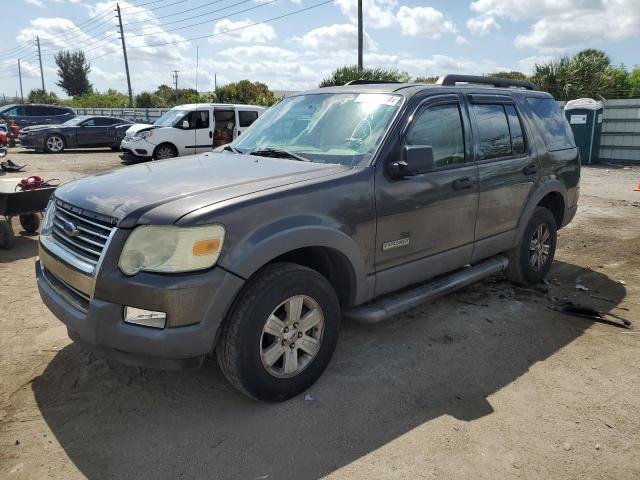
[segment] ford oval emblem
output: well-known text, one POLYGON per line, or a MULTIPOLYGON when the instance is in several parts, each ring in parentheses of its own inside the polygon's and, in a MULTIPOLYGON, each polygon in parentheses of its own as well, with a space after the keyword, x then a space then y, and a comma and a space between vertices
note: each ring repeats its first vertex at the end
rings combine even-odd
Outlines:
POLYGON ((78 235, 79 235, 80 231, 78 229, 75 224, 70 221, 65 221, 62 226, 64 232, 67 236, 74 237, 78 235))

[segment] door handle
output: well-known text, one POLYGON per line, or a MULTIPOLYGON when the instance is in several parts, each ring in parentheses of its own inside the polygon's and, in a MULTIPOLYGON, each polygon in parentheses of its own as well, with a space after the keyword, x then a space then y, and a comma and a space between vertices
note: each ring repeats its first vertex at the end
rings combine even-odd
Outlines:
POLYGON ((212 138, 213 136, 213 135, 212 131, 209 131, 209 138, 212 138))
POLYGON ((453 189, 456 190, 461 190, 468 189, 472 188, 475 182, 474 181, 472 177, 468 177, 464 178, 458 179, 453 182, 453 189))
POLYGON ((537 174, 537 166, 534 164, 530 164, 526 166, 522 170, 525 175, 530 176, 537 174))

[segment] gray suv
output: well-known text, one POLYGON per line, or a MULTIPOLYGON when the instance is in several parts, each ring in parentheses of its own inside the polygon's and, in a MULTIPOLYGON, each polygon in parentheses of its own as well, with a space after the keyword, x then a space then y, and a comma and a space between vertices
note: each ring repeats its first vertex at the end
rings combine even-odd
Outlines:
POLYGON ((449 75, 438 85, 353 82, 345 86, 313 90, 285 98, 259 118, 244 134, 220 151, 135 166, 75 181, 58 188, 47 210, 40 239, 37 280, 42 300, 68 328, 69 337, 103 355, 135 365, 173 369, 198 366, 206 356, 215 354, 227 379, 243 393, 264 401, 284 400, 309 388, 327 366, 336 347, 341 318, 375 323, 435 297, 501 271, 514 282, 531 285, 543 279, 553 262, 557 232, 574 218, 579 194, 580 161, 571 131, 554 98, 527 82, 449 75))
POLYGON ((0 107, 0 118, 7 122, 15 121, 17 125, 23 128, 34 125, 55 124, 61 124, 75 117, 76 113, 72 108, 58 105, 34 104, 13 104, 0 107))

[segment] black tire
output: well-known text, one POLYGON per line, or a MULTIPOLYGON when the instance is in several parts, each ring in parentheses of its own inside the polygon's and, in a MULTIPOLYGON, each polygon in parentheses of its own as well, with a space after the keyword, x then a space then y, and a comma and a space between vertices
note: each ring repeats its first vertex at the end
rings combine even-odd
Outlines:
POLYGON ((158 160, 177 157, 178 156, 178 152, 175 146, 169 143, 163 143, 157 146, 156 146, 152 155, 152 160, 158 160), (166 151, 171 151, 171 156, 165 156, 161 154, 166 151))
POLYGON ((28 233, 32 234, 37 232, 40 226, 41 222, 40 216, 35 213, 30 214, 21 214, 19 217, 20 223, 24 230, 28 233))
POLYGON ((66 146, 64 139, 60 134, 52 134, 47 136, 44 142, 44 146, 43 147, 45 152, 50 153, 62 153, 66 146), (57 139, 61 142, 61 146, 59 149, 55 149, 49 146, 49 141, 53 139, 57 139))
POLYGON ((11 248, 13 241, 13 236, 14 238, 11 222, 6 220, 0 220, 0 248, 7 249, 11 248))
POLYGON ((548 273, 551 267, 554 258, 557 240, 557 227, 555 218, 551 211, 543 207, 536 207, 529 221, 522 237, 518 245, 513 249, 507 253, 509 264, 505 273, 508 279, 516 284, 525 285, 532 285, 541 281, 548 273), (539 261, 537 269, 532 255, 532 241, 537 234, 539 227, 548 230, 548 254, 543 261, 539 261))
POLYGON ((337 296, 333 288, 324 276, 313 270, 303 266, 287 263, 279 263, 267 266, 255 274, 248 282, 234 304, 225 321, 216 350, 217 358, 222 371, 231 384, 244 394, 259 400, 271 402, 286 400, 308 389, 321 375, 327 366, 335 350, 339 333, 341 314, 337 296), (297 374, 285 378, 276 376, 269 372, 262 360, 261 351, 264 347, 263 329, 271 313, 288 299, 297 295, 303 295, 309 297, 319 305, 324 321, 319 349, 313 358, 297 374))

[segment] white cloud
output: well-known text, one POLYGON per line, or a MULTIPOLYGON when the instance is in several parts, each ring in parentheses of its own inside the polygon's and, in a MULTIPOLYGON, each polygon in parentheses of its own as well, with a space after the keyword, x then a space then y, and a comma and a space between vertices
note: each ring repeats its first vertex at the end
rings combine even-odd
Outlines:
POLYGON ((250 18, 235 22, 228 19, 224 19, 217 22, 214 26, 213 33, 218 36, 208 39, 212 43, 227 41, 234 41, 244 43, 265 43, 276 38, 276 34, 274 29, 271 25, 265 24, 258 24, 249 28, 245 28, 255 23, 250 18))
POLYGON ((480 14, 480 18, 507 18, 517 21, 529 20, 533 22, 528 33, 517 35, 515 42, 516 46, 535 49, 544 53, 556 53, 576 48, 597 45, 604 42, 620 41, 628 38, 637 37, 640 30, 640 2, 636 0, 542 0, 534 2, 527 0, 476 0, 471 5, 471 9, 480 14))
POLYGON ((467 28, 473 33, 477 35, 485 35, 489 34, 493 30, 500 30, 500 26, 496 20, 492 16, 486 15, 481 15, 483 16, 474 17, 468 20, 466 24, 467 28))
POLYGON ((456 28, 452 21, 446 20, 443 13, 431 7, 418 7, 412 8, 402 5, 396 14, 396 19, 403 35, 412 36, 420 36, 435 39, 446 33, 456 33, 456 28))
MULTIPOLYGON (((395 23, 395 17, 393 10, 397 4, 396 0, 367 0, 363 5, 363 21, 367 28, 385 28, 389 27, 395 23)), ((348 17, 353 23, 357 23, 357 0, 335 0, 335 4, 338 6, 342 13, 348 17)))
MULTIPOLYGON (((295 38, 302 46, 314 50, 325 52, 348 51, 352 52, 357 49, 357 27, 351 24, 334 24, 311 30, 301 37, 295 38)), ((376 49, 376 44, 365 31, 364 38, 364 43, 365 49, 370 51, 376 49)))
POLYGON ((469 43, 467 39, 463 36, 458 35, 455 40, 457 44, 461 45, 469 43))
POLYGON ((259 60, 269 58, 289 60, 298 56, 298 53, 278 47, 270 46, 263 46, 258 45, 254 46, 240 46, 229 48, 219 52, 220 55, 227 56, 239 60, 244 61, 259 60))
POLYGON ((528 75, 533 73, 536 64, 543 64, 548 62, 554 58, 551 56, 529 56, 518 61, 518 70, 528 75))
POLYGON ((44 8, 44 4, 43 3, 41 0, 24 0, 24 2, 30 5, 32 5, 40 8, 44 8))

